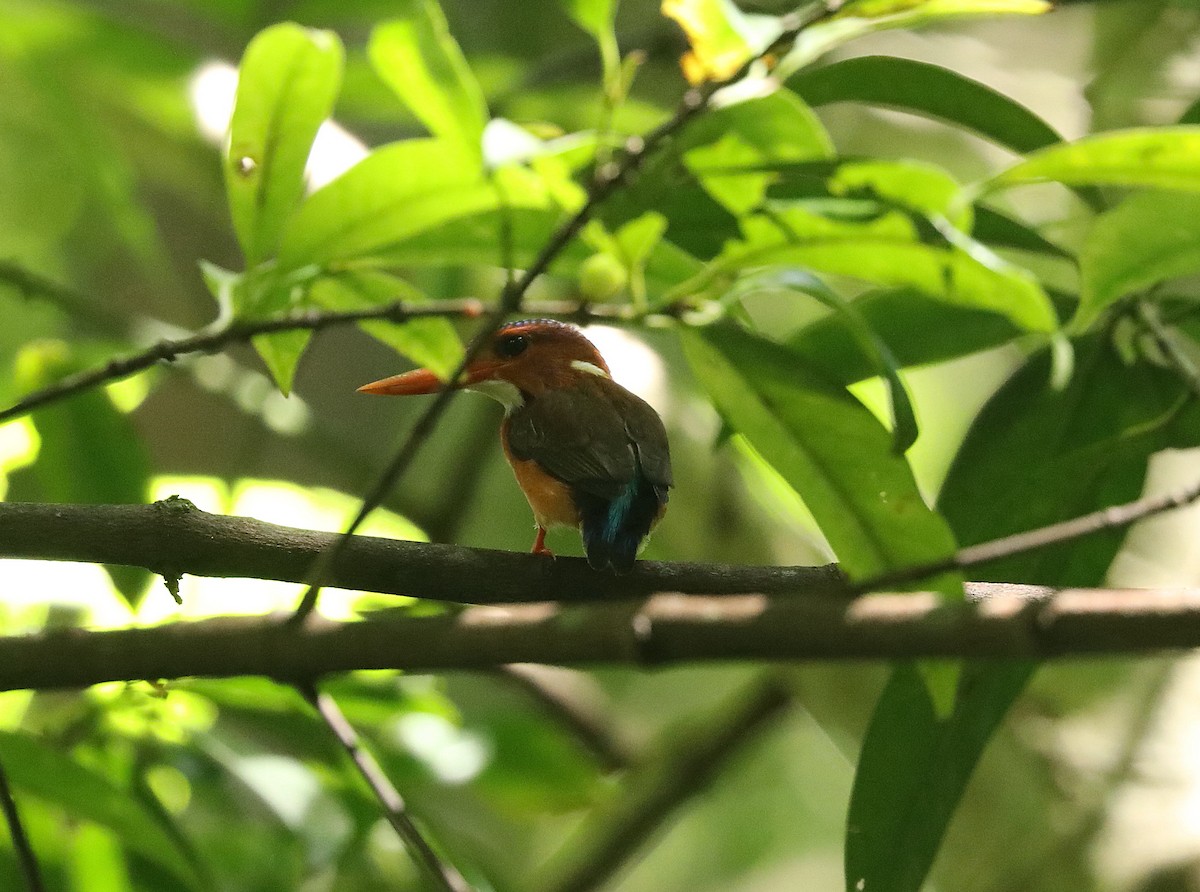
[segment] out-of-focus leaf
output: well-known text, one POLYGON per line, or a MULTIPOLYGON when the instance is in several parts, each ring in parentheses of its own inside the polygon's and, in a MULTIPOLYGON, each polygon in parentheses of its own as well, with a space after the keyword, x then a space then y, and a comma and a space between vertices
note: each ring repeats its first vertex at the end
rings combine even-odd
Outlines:
POLYGON ((600 208, 599 216, 611 231, 649 211, 663 215, 668 220, 667 239, 695 256, 706 260, 716 255, 727 240, 737 237, 737 216, 760 201, 764 190, 779 178, 778 166, 828 158, 832 147, 825 130, 810 109, 785 93, 777 92, 716 108, 687 128, 669 150, 648 159, 645 169, 600 208))
POLYGON ((1178 126, 1174 127, 1128 129, 1090 136, 1076 142, 1049 147, 1038 152, 982 185, 989 190, 1027 183, 1053 181, 1069 185, 1124 185, 1200 192, 1200 127, 1178 126))
POLYGON ((734 213, 744 213, 757 205, 777 176, 771 168, 778 165, 829 158, 833 149, 829 136, 815 114, 793 94, 777 91, 764 96, 714 109, 690 127, 682 140, 683 160, 713 197, 734 213))
POLYGON ((566 12, 578 25, 594 37, 600 50, 606 81, 620 74, 619 48, 614 29, 614 22, 618 0, 562 0, 566 12))
POLYGON ((1181 115, 1177 123, 1181 125, 1200 125, 1200 98, 1189 106, 1181 115))
POLYGON ((910 397, 899 374, 899 364, 886 342, 882 340, 859 311, 857 304, 845 300, 818 278, 801 270, 784 269, 768 271, 741 281, 735 286, 730 295, 735 298, 749 291, 763 289, 799 291, 814 297, 839 318, 854 344, 853 348, 864 358, 874 374, 879 375, 887 386, 893 422, 892 428, 893 448, 897 454, 903 454, 917 440, 918 428, 910 397))
MULTIPOLYGON (((499 206, 497 192, 474 165, 464 163, 463 155, 439 140, 411 140, 384 146, 310 197, 293 219, 280 250, 280 263, 286 268, 354 259, 382 251, 437 225, 499 206)), ((510 207, 542 206, 549 200, 545 197, 506 190, 505 198, 510 207)))
MULTIPOLYGON (((874 333, 887 345, 901 367, 937 363, 999 345, 1019 337, 1023 332, 1003 315, 945 303, 910 289, 891 289, 872 292, 855 299, 854 306, 874 333)), ((788 347, 828 374, 847 383, 867 378, 878 373, 868 359, 855 349, 856 340, 843 317, 831 314, 799 330, 788 341, 788 347)))
MULTIPOLYGON (((1169 373, 1144 364, 1126 366, 1106 342, 1094 338, 1077 346, 1077 369, 1066 389, 1052 389, 1050 350, 1039 352, 992 399, 974 422, 942 488, 939 504, 961 543, 971 544, 1038 527, 1136 497, 1141 488, 1149 455, 1170 442, 1172 420, 1185 395, 1183 385, 1169 373)), ((847 891, 863 880, 865 889, 917 892, 933 860, 947 825, 987 741, 1034 669, 1035 663, 971 664, 964 671, 952 716, 938 721, 914 672, 899 668, 882 696, 864 742, 847 831, 846 866, 847 891)), ((1110 531, 972 570, 973 578, 1063 586, 1100 584, 1122 540, 1122 531, 1110 531)))
POLYGON ((662 15, 675 21, 686 34, 691 49, 681 59, 681 66, 688 81, 693 84, 730 77, 756 52, 766 46, 779 30, 774 17, 752 15, 743 12, 729 0, 661 0, 662 15))
POLYGON ((1035 230, 993 209, 983 205, 977 205, 974 209, 974 223, 972 234, 974 238, 992 247, 1014 249, 1051 255, 1065 259, 1073 259, 1073 254, 1047 239, 1035 230))
POLYGON ((950 70, 928 63, 894 57, 862 56, 804 70, 787 80, 787 86, 798 93, 811 107, 840 102, 861 102, 888 107, 948 122, 972 131, 1018 153, 1023 154, 1059 142, 1062 138, 1050 125, 1024 106, 983 84, 950 70))
POLYGON ((990 255, 987 263, 959 248, 927 245, 916 240, 918 234, 910 221, 898 213, 888 213, 864 225, 826 219, 794 205, 772 209, 770 216, 743 219, 744 241, 728 246, 718 263, 711 266, 706 276, 771 264, 794 264, 886 285, 914 287, 929 295, 959 305, 1001 313, 1028 330, 1049 332, 1057 328, 1057 319, 1048 297, 1030 273, 990 255))
MULTIPOLYGON (((906 461, 892 452, 888 434, 871 413, 839 385, 814 372, 796 355, 778 345, 732 327, 713 327, 684 334, 684 345, 691 367, 723 415, 803 498, 850 578, 860 579, 893 569, 943 558, 955 550, 954 539, 944 521, 924 504, 906 461)), ((962 591, 955 575, 945 575, 931 584, 947 592, 962 591)))
POLYGON ((927 217, 949 217, 952 224, 965 232, 970 231, 972 224, 972 215, 970 206, 955 207, 961 188, 957 181, 944 170, 934 165, 908 161, 870 160, 845 162, 839 165, 828 180, 828 187, 834 195, 866 194, 927 217))
MULTIPOLYGON (((35 463, 11 477, 13 498, 30 487, 34 500, 67 503, 141 503, 146 501, 151 473, 150 461, 141 440, 127 417, 119 411, 103 391, 92 390, 37 410, 32 417, 42 443, 35 463)), ((45 386, 69 373, 77 372, 86 364, 70 356, 68 346, 55 340, 26 345, 16 361, 17 379, 23 391, 45 386)), ((132 607, 136 607, 150 577, 145 570, 120 566, 105 567, 118 589, 132 607)))
POLYGON ((373 33, 369 45, 370 58, 382 78, 434 136, 440 137, 449 145, 456 145, 478 164, 482 157, 482 136, 489 117, 486 101, 459 46, 450 33, 440 6, 432 0, 400 0, 397 17, 378 26, 373 33))
POLYGON ((969 664, 963 673, 953 714, 939 720, 922 676, 912 665, 899 665, 885 687, 864 738, 848 812, 845 858, 845 889, 850 892, 871 888, 883 892, 919 892, 978 757, 1031 671, 1025 663, 980 669, 969 664))
POLYGON ((343 53, 339 39, 332 32, 311 30, 286 22, 264 30, 249 44, 241 63, 236 102, 230 126, 230 143, 225 159, 226 186, 233 222, 248 265, 259 263, 275 250, 288 218, 303 192, 303 171, 318 128, 330 112, 340 85, 343 53))
POLYGON ((573 20, 592 35, 598 37, 604 32, 611 29, 617 6, 617 0, 561 0, 566 12, 573 20))
POLYGON ((803 30, 795 41, 792 49, 777 67, 778 76, 785 77, 807 65, 834 48, 862 36, 879 31, 901 28, 914 28, 942 20, 981 15, 1038 14, 1049 11, 1053 6, 1045 0, 915 0, 858 0, 846 4, 831 18, 803 30))
POLYGON ((1193 273, 1200 269, 1200 195, 1156 191, 1133 195, 1097 219, 1089 232, 1081 256, 1082 290, 1079 309, 1073 324, 1082 331, 1109 305, 1122 297, 1168 279, 1193 273))
POLYGON ((114 786, 104 778, 28 736, 9 732, 0 732, 0 759, 15 786, 61 808, 70 816, 92 821, 113 831, 124 845, 168 871, 185 888, 199 890, 204 887, 187 855, 177 844, 174 834, 163 827, 159 816, 141 807, 134 798, 114 786))
MULTIPOLYGON (((444 378, 456 368, 463 355, 462 344, 454 328, 447 319, 432 317, 412 320, 399 324, 392 322, 372 322, 360 323, 363 329, 417 364, 430 369, 444 378)), ((316 306, 333 310, 352 310, 372 307, 400 300, 413 305, 428 303, 427 297, 402 279, 384 272, 363 270, 345 273, 319 280, 312 288, 311 299, 316 306)))

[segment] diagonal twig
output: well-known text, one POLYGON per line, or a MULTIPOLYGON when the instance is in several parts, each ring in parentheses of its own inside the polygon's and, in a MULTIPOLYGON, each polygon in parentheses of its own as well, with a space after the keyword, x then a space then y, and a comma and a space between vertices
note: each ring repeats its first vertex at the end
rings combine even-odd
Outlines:
POLYGON ((383 809, 386 818, 423 872, 440 892, 471 892, 471 887, 455 867, 441 859, 413 822, 407 810, 403 799, 371 753, 365 749, 359 736, 334 699, 329 694, 318 691, 315 685, 302 685, 296 687, 314 708, 347 754, 383 809))
POLYGON ((44 892, 45 888, 41 875, 37 859, 24 828, 4 767, 0 763, 0 808, 3 812, 7 824, 21 874, 28 892, 44 892))

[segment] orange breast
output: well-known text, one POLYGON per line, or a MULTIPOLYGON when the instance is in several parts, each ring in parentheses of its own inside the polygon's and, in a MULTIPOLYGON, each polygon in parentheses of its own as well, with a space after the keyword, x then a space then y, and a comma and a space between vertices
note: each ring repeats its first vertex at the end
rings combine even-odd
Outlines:
POLYGON ((579 527, 580 518, 567 486, 544 471, 532 460, 518 460, 512 454, 502 430, 502 443, 505 455, 524 494, 533 512, 537 523, 540 527, 563 526, 579 527))

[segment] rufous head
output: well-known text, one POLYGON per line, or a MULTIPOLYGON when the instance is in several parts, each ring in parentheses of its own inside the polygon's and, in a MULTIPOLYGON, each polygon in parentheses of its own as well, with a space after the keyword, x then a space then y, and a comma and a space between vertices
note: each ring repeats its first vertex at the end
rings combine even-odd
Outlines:
MULTIPOLYGON (((477 390, 495 398, 510 408, 521 404, 527 396, 535 396, 547 390, 569 386, 583 375, 610 377, 608 366, 592 343, 574 326, 553 320, 536 319, 506 323, 490 336, 487 343, 453 387, 477 390)), ((427 394, 440 390, 444 383, 428 369, 417 369, 362 386, 358 390, 365 393, 391 395, 427 394)))

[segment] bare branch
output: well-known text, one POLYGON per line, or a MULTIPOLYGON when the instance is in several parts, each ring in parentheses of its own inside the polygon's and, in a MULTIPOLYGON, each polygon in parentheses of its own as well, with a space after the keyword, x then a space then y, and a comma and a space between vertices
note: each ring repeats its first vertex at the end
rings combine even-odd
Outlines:
POLYGON ((471 888, 456 868, 441 859, 419 830, 409 815, 402 797, 371 753, 365 748, 357 732, 331 695, 317 690, 315 686, 300 684, 298 689, 314 708, 344 750, 379 803, 389 823, 429 880, 440 892, 471 892, 471 888))
POLYGON ((609 809, 604 809, 564 846, 566 866, 545 888, 550 892, 589 892, 605 885, 669 820, 672 814, 691 798, 705 791, 735 754, 791 705, 790 691, 770 677, 739 697, 731 710, 713 728, 695 729, 667 748, 668 752, 654 764, 645 766, 629 783, 629 793, 609 809))
MULTIPOLYGON (((582 558, 549 558, 528 554, 358 536, 352 537, 328 572, 327 583, 340 588, 396 594, 461 603, 505 603, 552 600, 609 601, 641 597, 661 591, 833 594, 845 591, 837 567, 797 567, 735 566, 639 561, 631 573, 621 576, 593 571, 582 558)), ((140 566, 160 574, 259 578, 309 583, 314 562, 339 538, 338 534, 294 529, 245 518, 208 514, 182 499, 170 499, 150 505, 82 506, 0 502, 0 556, 140 566)))
POLYGON ((105 365, 69 376, 26 396, 14 405, 0 412, 0 423, 22 416, 38 408, 84 391, 128 377, 164 361, 172 361, 182 355, 213 352, 235 343, 246 342, 257 336, 295 330, 319 331, 325 328, 370 320, 388 320, 398 322, 433 316, 477 317, 483 313, 483 306, 477 299, 414 305, 399 301, 367 309, 348 311, 309 311, 261 320, 239 320, 183 338, 163 340, 140 352, 109 361, 105 365))
POLYGON ((3 812, 8 827, 16 858, 27 892, 44 892, 45 888, 37 859, 24 828, 5 769, 0 763, 0 808, 3 812))
POLYGON ((1200 647, 1200 589, 1123 590, 1071 589, 1058 591, 1026 586, 973 584, 967 601, 951 602, 934 593, 874 594, 854 600, 754 594, 714 597, 661 594, 642 602, 484 606, 438 615, 334 624, 316 617, 298 625, 267 618, 226 618, 111 631, 52 630, 37 635, 0 637, 0 690, 77 688, 106 681, 261 675, 290 684, 354 669, 401 669, 413 671, 490 670, 513 662, 585 667, 597 665, 652 666, 710 661, 894 660, 939 657, 974 659, 1041 659, 1094 654, 1141 653, 1200 647))
POLYGON ((1200 498, 1200 480, 1191 485, 1161 496, 1152 496, 1099 510, 1070 520, 964 548, 943 560, 886 573, 853 585, 851 590, 858 593, 883 589, 927 579, 950 570, 968 568, 1095 534, 1103 531, 1127 527, 1140 520, 1189 505, 1200 498))

